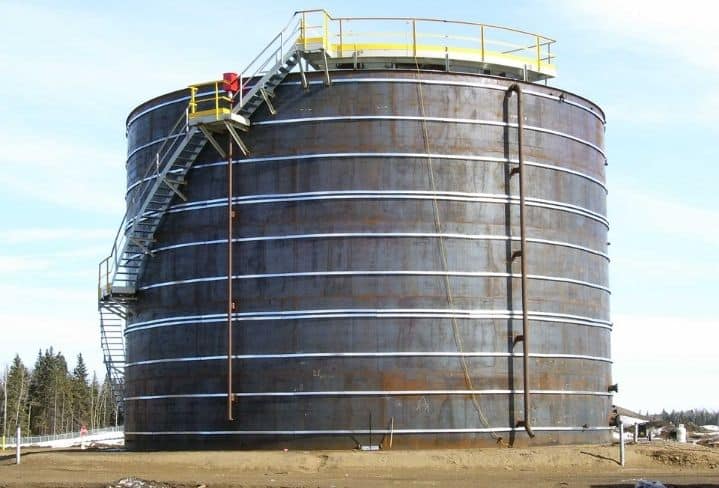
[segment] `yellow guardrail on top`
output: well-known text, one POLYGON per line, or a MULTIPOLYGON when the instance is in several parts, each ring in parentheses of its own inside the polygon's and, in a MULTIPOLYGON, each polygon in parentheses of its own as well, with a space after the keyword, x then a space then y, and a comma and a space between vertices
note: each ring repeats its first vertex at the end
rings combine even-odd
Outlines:
POLYGON ((551 48, 556 41, 546 36, 516 29, 487 24, 427 18, 351 17, 334 18, 325 10, 309 10, 296 13, 300 18, 300 31, 296 46, 304 51, 324 50, 329 56, 337 58, 398 57, 427 58, 445 58, 480 63, 504 65, 531 70, 549 77, 557 75, 551 48))
POLYGON ((188 118, 208 117, 209 116, 219 120, 231 112, 232 104, 232 97, 222 88, 223 80, 216 80, 203 83, 199 83, 189 86, 190 94, 190 99, 188 107, 188 118), (211 93, 207 94, 198 95, 199 88, 209 86, 215 86, 211 93))

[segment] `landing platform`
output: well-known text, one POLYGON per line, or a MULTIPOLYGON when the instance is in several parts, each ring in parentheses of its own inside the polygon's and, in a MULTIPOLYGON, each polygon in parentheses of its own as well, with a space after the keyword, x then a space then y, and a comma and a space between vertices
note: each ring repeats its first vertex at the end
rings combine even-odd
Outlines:
POLYGON ((425 18, 353 17, 332 17, 327 11, 320 9, 299 12, 298 36, 295 46, 316 69, 426 69, 494 75, 531 82, 543 81, 557 76, 555 57, 551 50, 554 40, 543 35, 506 27, 463 21, 425 18))
POLYGON ((224 123, 229 122, 241 129, 245 129, 250 126, 250 122, 246 117, 232 112, 228 109, 222 109, 218 110, 209 110, 192 114, 188 118, 188 126, 204 125, 210 129, 218 128, 224 130, 224 123))

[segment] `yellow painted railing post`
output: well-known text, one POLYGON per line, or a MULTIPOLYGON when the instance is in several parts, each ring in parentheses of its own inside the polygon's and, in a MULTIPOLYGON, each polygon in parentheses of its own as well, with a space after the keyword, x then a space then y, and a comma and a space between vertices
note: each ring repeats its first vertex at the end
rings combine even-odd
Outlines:
POLYGON ((537 55, 537 71, 541 71, 541 50, 540 37, 536 35, 536 43, 537 49, 536 47, 537 55))
POLYGON ((190 102, 189 104, 190 114, 195 114, 197 107, 196 99, 197 87, 195 86, 190 86, 190 102))
POLYGON ((416 59, 417 53, 417 40, 416 23, 416 19, 412 19, 412 26, 413 46, 413 57, 415 57, 416 59))
POLYGON ((328 27, 329 21, 328 15, 324 10, 323 12, 323 48, 326 52, 327 51, 329 46, 329 31, 328 27))
POLYGON ((219 85, 217 81, 215 83, 215 112, 216 120, 219 120, 219 85))
POLYGON ((342 19, 339 19, 339 57, 342 58, 343 56, 343 32, 342 19))
POLYGON ((307 43, 306 22, 306 12, 302 12, 301 25, 300 24, 301 35, 303 43, 303 50, 307 51, 307 43))
POLYGON ((485 60, 485 30, 484 25, 480 25, 480 32, 481 38, 480 36, 481 50, 481 59, 483 63, 485 60))

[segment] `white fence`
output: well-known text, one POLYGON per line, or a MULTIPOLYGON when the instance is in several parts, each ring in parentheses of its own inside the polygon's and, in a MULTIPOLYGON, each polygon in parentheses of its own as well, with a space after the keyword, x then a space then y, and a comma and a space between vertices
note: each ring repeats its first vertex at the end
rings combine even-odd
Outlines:
MULTIPOLYGON (((73 432, 54 435, 36 436, 22 436, 20 444, 23 447, 32 446, 61 447, 61 445, 68 446, 75 444, 79 444, 83 439, 87 442, 102 440, 115 440, 124 438, 124 426, 118 426, 89 430, 87 434, 83 436, 78 432, 73 432)), ((16 443, 15 435, 6 439, 6 448, 15 447, 16 443)))

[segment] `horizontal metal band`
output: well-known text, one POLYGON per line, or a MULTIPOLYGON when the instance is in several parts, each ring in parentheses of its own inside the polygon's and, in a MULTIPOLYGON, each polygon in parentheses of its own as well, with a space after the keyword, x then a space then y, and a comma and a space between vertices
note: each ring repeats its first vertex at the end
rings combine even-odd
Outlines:
MULTIPOLYGON (((337 200, 423 200, 456 201, 471 203, 486 203, 519 205, 519 197, 508 197, 504 195, 456 192, 393 191, 361 191, 329 191, 276 194, 262 194, 241 196, 233 198, 233 205, 250 205, 272 203, 284 203, 310 201, 337 200)), ((610 224, 603 215, 574 205, 542 199, 525 198, 525 206, 561 211, 582 216, 602 224, 608 229, 610 224)), ((172 205, 166 213, 176 213, 222 207, 227 207, 227 198, 218 198, 172 205)), ((146 212, 142 218, 155 216, 157 212, 146 212)), ((138 217, 128 220, 129 225, 138 217)))
MULTIPOLYGON (((507 86, 477 82, 408 78, 375 78, 371 77, 353 78, 333 77, 332 84, 343 83, 390 83, 413 84, 448 86, 458 86, 476 88, 481 88, 498 91, 506 92, 507 86)), ((533 90, 525 87, 523 90, 523 94, 552 100, 569 105, 583 110, 597 118, 604 125, 606 121, 603 116, 592 109, 580 103, 568 100, 563 95, 562 97, 533 90)), ((189 96, 181 96, 181 97, 155 105, 136 114, 126 122, 126 131, 140 117, 157 109, 176 103, 189 101, 189 96)), ((298 86, 302 83, 299 81, 295 82, 284 80, 280 86, 298 86)), ((313 85, 325 84, 325 80, 311 80, 308 84, 313 85)), ((197 95, 201 96, 213 94, 213 92, 205 92, 197 95)))
MULTIPOLYGON (((395 232, 351 232, 347 233, 328 233, 298 234, 233 238, 231 242, 236 243, 312 239, 373 238, 433 238, 478 240, 521 241, 519 236, 477 234, 441 233, 395 232)), ((531 238, 527 238, 526 242, 569 248, 600 256, 609 261, 609 257, 606 253, 575 244, 559 241, 531 238)), ((166 251, 188 247, 221 244, 226 244, 228 239, 214 239, 216 240, 196 241, 164 246, 152 249, 153 254, 166 251)))
MULTIPOLYGON (((518 160, 511 158, 502 158, 485 156, 448 154, 383 152, 379 153, 355 152, 344 152, 340 153, 299 154, 280 156, 255 157, 238 160, 233 160, 233 164, 250 164, 285 161, 315 159, 356 158, 362 157, 367 158, 408 158, 425 159, 429 158, 453 161, 467 161, 490 162, 505 164, 518 164, 518 160)), ((599 180, 584 173, 566 168, 554 165, 525 160, 525 165, 566 173, 586 179, 600 186, 606 192, 608 188, 599 180)), ((217 162, 194 164, 192 169, 199 169, 218 166, 226 166, 228 161, 215 161, 217 162)), ((156 176, 151 176, 142 180, 138 180, 127 187, 126 193, 143 182, 152 180, 156 176)))
MULTIPOLYGON (((432 357, 443 358, 463 357, 472 358, 522 358, 524 353, 508 352, 454 352, 432 351, 407 351, 403 352, 336 352, 253 354, 233 355, 232 359, 244 360, 308 359, 362 358, 428 358, 432 357)), ((191 362, 218 361, 227 361, 227 355, 212 356, 185 357, 145 360, 126 363, 126 367, 160 364, 191 362)), ((611 358, 586 355, 537 353, 530 353, 529 357, 540 359, 560 359, 585 360, 612 363, 611 358)))
MULTIPOLYGON (((232 275, 232 279, 237 280, 316 277, 370 276, 439 276, 477 278, 509 278, 520 279, 522 274, 501 272, 474 272, 452 271, 416 270, 344 270, 342 271, 317 271, 232 275)), ((226 275, 195 278, 154 283, 139 287, 139 290, 147 290, 178 285, 224 281, 228 280, 226 275)), ((569 278, 550 276, 527 274, 528 279, 579 285, 611 293, 608 287, 598 284, 569 278)))
MULTIPOLYGON (((318 391, 254 392, 237 392, 232 395, 237 398, 290 397, 343 397, 366 396, 418 396, 441 395, 515 395, 524 394, 524 390, 502 389, 489 389, 485 390, 392 390, 318 391)), ((126 401, 133 401, 194 398, 226 398, 228 393, 214 393, 180 394, 131 396, 123 398, 126 401)), ((608 392, 569 390, 530 390, 531 395, 557 395, 610 397, 614 394, 608 392)))
MULTIPOLYGON (((386 190, 382 191, 370 190, 340 190, 338 191, 324 191, 246 195, 236 197, 232 202, 238 205, 319 200, 372 199, 408 199, 431 200, 510 204, 519 205, 520 200, 518 196, 509 196, 501 194, 492 194, 465 192, 437 192, 414 190, 386 190)), ((525 205, 575 213, 595 220, 609 227, 608 221, 604 215, 598 213, 573 204, 530 197, 526 197, 525 205)), ((174 205, 171 209, 191 207, 205 202, 198 201, 174 205)), ((223 201, 226 205, 226 198, 209 200, 207 202, 223 201)))
MULTIPOLYGON (((350 319, 361 318, 384 319, 409 318, 448 318, 476 320, 481 319, 507 319, 520 320, 523 316, 522 311, 496 310, 400 309, 327 309, 323 310, 265 311, 251 312, 239 312, 233 314, 233 319, 239 321, 265 321, 319 319, 350 319)), ((227 323, 227 313, 210 314, 168 317, 132 323, 125 330, 125 335, 138 331, 161 327, 192 325, 203 325, 217 323, 227 323)), ((529 311, 528 319, 535 321, 594 327, 610 330, 613 324, 609 321, 576 315, 568 314, 557 314, 545 312, 535 312, 529 311)))
MULTIPOLYGON (((518 128, 518 124, 509 122, 489 120, 459 118, 418 116, 392 115, 351 115, 345 116, 340 115, 336 116, 327 116, 292 118, 290 119, 273 119, 254 122, 252 126, 298 124, 305 123, 328 122, 348 122, 382 120, 395 121, 410 121, 433 122, 465 124, 514 128, 518 128)), ((606 160, 606 154, 601 148, 593 143, 567 133, 541 127, 529 125, 524 125, 523 128, 530 131, 544 133, 568 139, 587 146, 595 150, 606 160)))
MULTIPOLYGON (((219 431, 125 431, 125 435, 148 436, 162 435, 203 436, 250 435, 289 435, 293 436, 308 435, 348 435, 389 434, 398 435, 429 434, 462 434, 508 432, 525 432, 525 427, 491 427, 487 428, 465 428, 443 429, 406 429, 396 428, 392 429, 382 428, 365 429, 299 430, 245 430, 219 431)), ((537 432, 566 431, 605 431, 614 430, 614 427, 606 426, 581 426, 577 427, 567 426, 533 426, 532 430, 537 432)))
MULTIPOLYGON (((374 83, 379 82, 413 84, 431 85, 448 86, 460 86, 478 88, 485 88, 502 92, 506 92, 508 86, 496 85, 492 85, 484 83, 476 83, 465 81, 458 81, 409 78, 338 78, 332 80, 333 84, 338 83, 374 83)), ((579 108, 596 117, 603 125, 607 123, 604 118, 589 107, 562 97, 548 94, 523 87, 523 94, 552 100, 579 108)), ((308 83, 317 85, 324 84, 324 80, 313 80, 308 83)), ((282 85, 300 85, 302 82, 286 82, 282 85)))

